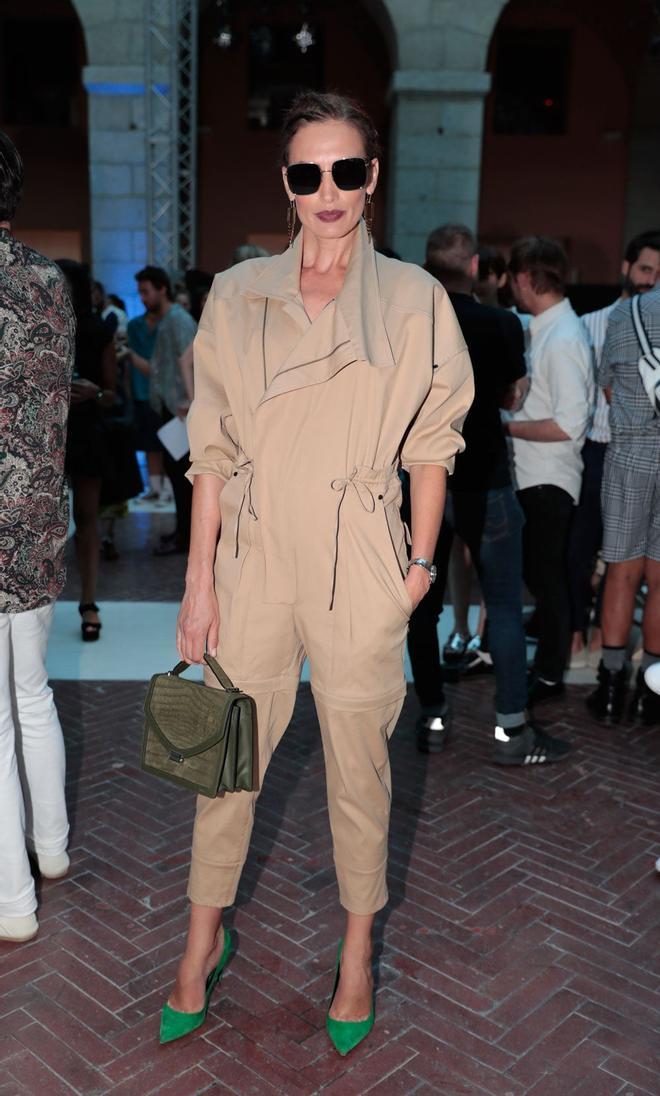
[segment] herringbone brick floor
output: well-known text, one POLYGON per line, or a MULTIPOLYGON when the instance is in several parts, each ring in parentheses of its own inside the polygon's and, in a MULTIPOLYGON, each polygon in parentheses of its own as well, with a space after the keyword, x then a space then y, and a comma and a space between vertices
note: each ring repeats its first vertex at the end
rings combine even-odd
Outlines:
POLYGON ((302 688, 291 727, 271 766, 237 907, 229 919, 238 945, 203 1030, 176 1045, 157 1046, 158 1013, 173 978, 186 924, 185 888, 193 803, 189 796, 140 773, 137 763, 144 684, 86 682, 55 685, 67 741, 73 837, 70 877, 40 886, 40 934, 30 945, 0 945, 0 1095, 98 1093, 187 1096, 205 1092, 248 1094, 358 1094, 600 1096, 660 1093, 658 1061, 660 1014, 658 883, 653 866, 660 849, 659 738, 653 731, 600 729, 586 719, 579 689, 549 713, 555 729, 576 743, 573 759, 563 766, 508 771, 489 765, 492 682, 481 678, 454 691, 456 727, 453 745, 441 757, 423 758, 414 749, 415 700, 410 695, 392 749, 395 786, 390 865, 391 904, 379 919, 377 1023, 371 1037, 345 1060, 326 1041, 324 1020, 341 922, 331 864, 320 747, 309 687, 302 688))

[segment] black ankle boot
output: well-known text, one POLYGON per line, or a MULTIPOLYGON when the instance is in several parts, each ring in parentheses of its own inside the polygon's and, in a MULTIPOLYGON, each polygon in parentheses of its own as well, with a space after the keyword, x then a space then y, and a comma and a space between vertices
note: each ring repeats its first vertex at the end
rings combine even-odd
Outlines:
POLYGON ((652 726, 660 723, 660 696, 650 690, 644 679, 644 671, 640 668, 637 674, 634 693, 628 711, 628 720, 647 726, 652 726))
POLYGON ((601 659, 598 669, 598 685, 594 692, 587 698, 586 704, 591 714, 599 721, 607 724, 618 723, 622 717, 627 685, 627 672, 625 666, 618 672, 607 671, 601 659))

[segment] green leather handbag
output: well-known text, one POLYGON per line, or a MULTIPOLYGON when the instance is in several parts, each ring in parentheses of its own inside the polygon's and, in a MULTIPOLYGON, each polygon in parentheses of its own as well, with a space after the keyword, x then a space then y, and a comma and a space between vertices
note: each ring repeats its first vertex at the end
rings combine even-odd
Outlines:
POLYGON ((182 679, 179 675, 190 666, 187 662, 179 662, 171 672, 152 676, 144 706, 145 718, 141 763, 142 770, 209 797, 214 797, 223 792, 254 789, 253 740, 256 724, 256 712, 253 699, 236 688, 213 657, 205 655, 205 661, 221 686, 217 689, 182 679))

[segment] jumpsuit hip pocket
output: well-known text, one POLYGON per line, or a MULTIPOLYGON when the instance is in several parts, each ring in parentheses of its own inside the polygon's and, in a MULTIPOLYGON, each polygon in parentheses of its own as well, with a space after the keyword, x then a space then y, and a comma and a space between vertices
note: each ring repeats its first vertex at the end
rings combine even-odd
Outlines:
POLYGON ((386 503, 383 499, 381 521, 384 526, 383 548, 384 552, 384 560, 392 582, 396 603, 408 619, 413 611, 413 605, 405 583, 409 563, 406 532, 406 528, 401 517, 399 506, 396 500, 386 503))

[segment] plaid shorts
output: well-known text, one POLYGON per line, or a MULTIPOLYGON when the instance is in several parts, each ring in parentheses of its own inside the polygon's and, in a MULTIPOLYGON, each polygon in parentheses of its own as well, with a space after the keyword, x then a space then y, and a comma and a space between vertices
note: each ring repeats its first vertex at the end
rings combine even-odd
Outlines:
POLYGON ((617 448, 610 444, 606 452, 601 493, 601 504, 603 523, 603 539, 602 556, 605 561, 615 563, 645 557, 660 562, 660 452, 617 448))

